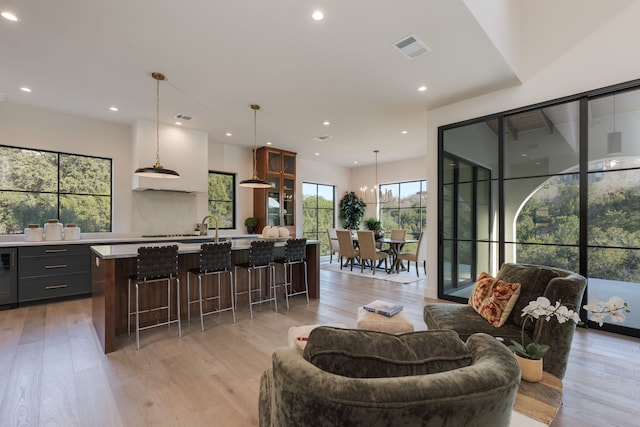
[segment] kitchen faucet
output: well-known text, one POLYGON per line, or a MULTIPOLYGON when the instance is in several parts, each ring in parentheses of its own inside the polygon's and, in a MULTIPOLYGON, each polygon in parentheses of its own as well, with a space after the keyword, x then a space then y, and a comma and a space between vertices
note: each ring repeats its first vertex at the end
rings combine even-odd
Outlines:
POLYGON ((200 235, 207 235, 208 229, 208 222, 207 222, 210 218, 214 220, 215 228, 215 234, 214 239, 215 243, 219 243, 218 228, 218 220, 216 216, 207 214, 202 220, 200 224, 199 231, 200 235))

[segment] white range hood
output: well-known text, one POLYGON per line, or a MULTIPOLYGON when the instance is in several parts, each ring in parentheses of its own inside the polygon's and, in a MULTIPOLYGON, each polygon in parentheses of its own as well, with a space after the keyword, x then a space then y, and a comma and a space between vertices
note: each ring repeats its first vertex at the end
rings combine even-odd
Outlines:
POLYGON ((206 132, 160 124, 160 150, 159 155, 162 166, 176 171, 181 177, 177 179, 168 179, 140 177, 133 174, 134 170, 141 167, 152 167, 156 161, 156 122, 142 119, 138 119, 132 129, 132 189, 137 191, 148 190, 157 190, 187 192, 208 192, 208 136, 206 132))

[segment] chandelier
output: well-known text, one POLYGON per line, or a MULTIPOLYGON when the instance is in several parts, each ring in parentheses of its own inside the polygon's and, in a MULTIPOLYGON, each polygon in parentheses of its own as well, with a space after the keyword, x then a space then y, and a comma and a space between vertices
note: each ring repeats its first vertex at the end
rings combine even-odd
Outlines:
POLYGON ((159 138, 159 105, 160 101, 159 92, 160 81, 165 80, 165 76, 162 73, 154 72, 150 75, 156 80, 156 161, 154 165, 150 167, 144 167, 136 169, 137 170, 133 173, 138 176, 154 178, 174 179, 180 177, 176 171, 164 168, 161 164, 159 153, 160 149, 159 138))
POLYGON ((361 198, 366 204, 384 204, 389 202, 392 197, 392 193, 391 189, 386 190, 384 194, 379 190, 378 183, 378 157, 379 149, 372 150, 375 154, 375 180, 373 188, 368 190, 366 186, 360 188, 361 198))

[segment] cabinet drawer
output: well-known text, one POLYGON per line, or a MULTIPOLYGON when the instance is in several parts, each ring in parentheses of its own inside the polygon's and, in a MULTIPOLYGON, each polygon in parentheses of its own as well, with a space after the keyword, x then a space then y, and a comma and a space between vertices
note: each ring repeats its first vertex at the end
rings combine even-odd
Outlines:
POLYGON ((20 278, 47 276, 55 276, 73 273, 81 273, 90 271, 90 257, 87 253, 86 255, 54 255, 35 257, 21 257, 18 266, 18 274, 20 278))
POLYGON ((80 273, 78 274, 72 274, 61 276, 53 276, 23 279, 19 280, 18 295, 19 302, 23 302, 67 296, 83 294, 87 294, 91 292, 90 273, 80 273))
POLYGON ((19 248, 19 258, 32 257, 49 256, 72 255, 81 255, 85 254, 89 257, 90 250, 88 245, 80 244, 72 244, 68 245, 53 245, 33 246, 23 247, 19 248))

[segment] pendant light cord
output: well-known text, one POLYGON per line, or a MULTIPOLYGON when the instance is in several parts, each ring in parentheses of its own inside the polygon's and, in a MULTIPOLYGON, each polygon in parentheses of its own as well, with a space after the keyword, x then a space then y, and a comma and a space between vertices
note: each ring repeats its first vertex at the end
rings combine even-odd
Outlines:
POLYGON ((159 145, 159 92, 160 80, 156 78, 156 135, 156 167, 160 166, 159 145))

